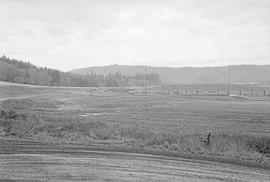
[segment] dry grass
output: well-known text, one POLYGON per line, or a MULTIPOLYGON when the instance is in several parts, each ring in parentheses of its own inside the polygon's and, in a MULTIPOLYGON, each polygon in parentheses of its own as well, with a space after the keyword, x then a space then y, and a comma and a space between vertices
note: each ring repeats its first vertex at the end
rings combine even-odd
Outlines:
POLYGON ((248 160, 254 160, 258 162, 269 162, 270 146, 270 136, 261 136, 241 134, 219 133, 212 133, 209 144, 206 141, 207 135, 197 134, 190 134, 190 135, 178 133, 167 133, 161 130, 141 129, 140 127, 136 126, 123 127, 117 124, 108 124, 101 122, 86 122, 78 121, 74 118, 67 117, 57 118, 52 122, 51 118, 46 118, 35 115, 28 115, 24 118, 18 117, 15 119, 1 119, 0 126, 5 133, 1 134, 6 136, 13 135, 19 137, 31 137, 43 139, 70 141, 82 143, 90 143, 104 141, 109 141, 112 143, 120 143, 124 145, 130 145, 140 147, 147 147, 156 148, 206 155, 215 155, 238 158, 248 160))

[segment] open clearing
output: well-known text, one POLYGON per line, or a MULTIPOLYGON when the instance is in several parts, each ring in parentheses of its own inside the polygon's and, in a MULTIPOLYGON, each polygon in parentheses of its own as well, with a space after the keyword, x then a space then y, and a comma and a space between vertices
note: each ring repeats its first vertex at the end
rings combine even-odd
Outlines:
POLYGON ((30 87, 26 85, 10 85, 1 83, 0 88, 0 101, 2 110, 12 111, 14 117, 3 123, 0 128, 1 141, 0 146, 0 175, 3 180, 27 181, 31 179, 38 180, 65 181, 89 180, 100 181, 193 181, 211 180, 240 181, 269 181, 269 170, 270 158, 269 154, 270 128, 270 97, 255 96, 251 97, 221 96, 167 95, 166 89, 149 88, 147 95, 143 94, 143 88, 133 88, 134 92, 129 92, 128 88, 93 88, 91 94, 91 88, 30 87), (179 158, 159 157, 148 154, 134 154, 135 150, 128 153, 123 151, 114 152, 110 150, 106 152, 86 147, 95 145, 108 147, 115 146, 126 148, 165 151, 172 151, 183 155, 179 158), (206 161, 208 156, 223 159, 223 163, 206 161), (184 155, 199 156, 205 160, 183 159, 184 155), (253 164, 259 168, 243 167, 246 163, 253 164), (32 142, 21 140, 16 141, 16 138, 31 138, 32 142), (207 142, 207 137, 210 132, 211 136, 207 142), (7 150, 6 145, 12 146, 7 150), (13 140, 7 140, 12 136, 13 140), (42 144, 34 141, 44 142, 42 144), (66 147, 65 143, 70 143, 66 147))

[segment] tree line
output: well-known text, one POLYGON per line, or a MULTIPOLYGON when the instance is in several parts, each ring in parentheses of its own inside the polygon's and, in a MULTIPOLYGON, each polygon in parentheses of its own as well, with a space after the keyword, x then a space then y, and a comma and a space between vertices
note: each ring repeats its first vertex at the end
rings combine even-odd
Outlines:
POLYGON ((86 75, 81 75, 68 72, 62 72, 58 70, 45 67, 38 67, 32 64, 31 63, 9 58, 3 55, 0 59, 0 80, 3 81, 18 83, 38 85, 51 86, 56 86, 79 87, 108 87, 131 86, 142 86, 145 84, 145 80, 149 85, 156 85, 161 83, 161 78, 160 80, 159 74, 154 73, 146 74, 125 75, 118 72, 111 74, 106 75, 102 74, 98 74, 91 72, 86 75))

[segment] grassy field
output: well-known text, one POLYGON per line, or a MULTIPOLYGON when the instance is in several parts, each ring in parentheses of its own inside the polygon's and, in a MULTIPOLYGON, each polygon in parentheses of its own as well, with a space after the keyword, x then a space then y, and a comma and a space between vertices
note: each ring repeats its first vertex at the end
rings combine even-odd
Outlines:
POLYGON ((0 89, 0 99, 2 112, 0 122, 0 135, 34 139, 49 142, 70 142, 88 144, 116 145, 171 150, 179 152, 239 159, 270 164, 270 97, 255 96, 251 97, 229 96, 213 96, 199 95, 199 96, 167 94, 164 87, 153 87, 148 89, 147 95, 143 94, 143 88, 134 88, 133 93, 126 88, 98 88, 92 89, 92 97, 90 88, 68 88, 32 87, 17 85, 9 85, 1 84, 0 89))

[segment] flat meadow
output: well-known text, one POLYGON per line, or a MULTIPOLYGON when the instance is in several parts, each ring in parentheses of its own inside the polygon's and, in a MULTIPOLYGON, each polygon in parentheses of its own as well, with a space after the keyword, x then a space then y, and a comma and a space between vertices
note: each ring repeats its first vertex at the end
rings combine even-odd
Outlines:
MULTIPOLYGON (((4 137, 10 137, 31 138, 52 143, 64 143, 68 142, 84 144, 119 145, 128 147, 151 148, 200 155, 223 157, 262 163, 270 164, 270 96, 238 96, 193 94, 187 95, 181 93, 173 94, 174 87, 149 87, 146 95, 143 88, 75 88, 53 87, 31 87, 16 85, 0 85, 1 106, 0 135, 4 137)), ((176 88, 180 89, 185 90, 180 87, 176 88)))

